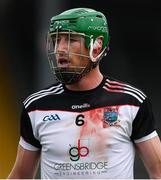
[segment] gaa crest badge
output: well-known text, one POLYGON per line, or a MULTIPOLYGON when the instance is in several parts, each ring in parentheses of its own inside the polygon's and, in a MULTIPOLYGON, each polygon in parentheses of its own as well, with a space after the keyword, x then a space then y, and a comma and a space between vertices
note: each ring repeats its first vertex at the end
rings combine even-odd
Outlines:
POLYGON ((110 126, 118 126, 118 121, 119 123, 118 116, 118 107, 116 106, 109 106, 111 107, 106 107, 104 110, 104 117, 103 118, 105 123, 106 123, 110 126))

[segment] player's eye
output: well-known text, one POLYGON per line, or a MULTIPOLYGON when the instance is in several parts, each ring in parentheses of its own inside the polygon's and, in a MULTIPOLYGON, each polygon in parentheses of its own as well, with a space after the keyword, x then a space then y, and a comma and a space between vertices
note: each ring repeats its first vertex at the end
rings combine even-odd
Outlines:
POLYGON ((55 42, 56 40, 56 36, 54 35, 52 35, 52 41, 55 42))
POLYGON ((71 41, 80 41, 80 36, 76 35, 71 35, 70 38, 71 41))

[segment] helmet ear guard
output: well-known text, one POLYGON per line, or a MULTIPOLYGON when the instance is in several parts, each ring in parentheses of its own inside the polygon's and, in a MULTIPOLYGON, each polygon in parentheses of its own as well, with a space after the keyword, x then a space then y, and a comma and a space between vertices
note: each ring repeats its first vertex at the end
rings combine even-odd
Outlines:
POLYGON ((96 39, 93 45, 93 49, 97 48, 99 45, 98 40, 96 39))
POLYGON ((97 48, 99 45, 100 47, 100 43, 98 42, 98 38, 96 38, 94 43, 93 44, 93 39, 91 39, 90 48, 89 55, 92 62, 96 62, 100 60, 100 58, 101 60, 103 56, 106 56, 106 51, 107 47, 103 48, 101 52, 99 52, 101 53, 96 56, 98 57, 93 57, 93 50, 97 48))

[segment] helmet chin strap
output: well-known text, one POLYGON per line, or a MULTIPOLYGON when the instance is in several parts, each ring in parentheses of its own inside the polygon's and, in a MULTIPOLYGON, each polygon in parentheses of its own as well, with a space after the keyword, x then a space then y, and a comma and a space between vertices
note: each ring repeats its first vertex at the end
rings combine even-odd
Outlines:
MULTIPOLYGON (((90 45, 90 50, 89 55, 92 62, 97 62, 103 55, 106 49, 105 47, 104 49, 100 52, 101 53, 97 55, 99 56, 93 57, 93 53, 94 45, 93 38, 91 38, 90 45)), ((105 55, 106 55, 106 54, 105 53, 105 55)))

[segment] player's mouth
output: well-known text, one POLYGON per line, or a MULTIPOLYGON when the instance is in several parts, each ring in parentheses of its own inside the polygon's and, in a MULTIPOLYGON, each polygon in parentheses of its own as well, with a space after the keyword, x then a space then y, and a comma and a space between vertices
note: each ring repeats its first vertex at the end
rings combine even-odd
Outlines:
POLYGON ((63 58, 59 58, 58 61, 58 66, 62 68, 65 68, 70 66, 71 62, 67 59, 63 58))

